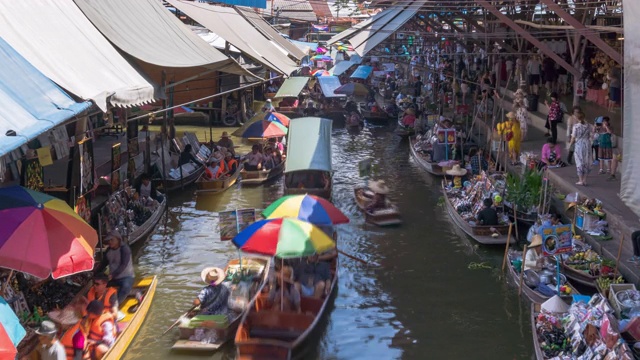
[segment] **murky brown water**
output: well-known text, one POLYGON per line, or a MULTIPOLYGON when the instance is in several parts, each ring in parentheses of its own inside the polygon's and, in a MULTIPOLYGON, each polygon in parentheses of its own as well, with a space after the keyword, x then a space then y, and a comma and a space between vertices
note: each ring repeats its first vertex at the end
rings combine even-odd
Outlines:
MULTIPOLYGON (((340 257, 338 294, 304 359, 530 359, 533 353, 531 339, 528 304, 518 298, 515 290, 507 286, 499 270, 503 249, 479 247, 454 228, 444 209, 437 205, 440 194, 439 182, 421 170, 410 158, 408 146, 388 129, 365 129, 358 134, 349 134, 343 129, 334 129, 333 145, 335 175, 333 202, 351 218, 351 223, 339 226, 339 241, 342 250, 381 264, 377 269, 346 258, 340 257), (366 225, 353 200, 353 186, 363 181, 358 175, 357 162, 368 157, 376 158, 378 175, 392 185, 391 199, 396 200, 403 215, 404 223, 401 227, 386 229, 366 225), (467 267, 470 262, 487 262, 497 269, 472 270, 467 267)), ((231 243, 218 241, 216 211, 250 207, 263 208, 282 194, 281 182, 266 187, 248 188, 235 187, 218 196, 198 199, 188 190, 171 198, 168 221, 148 241, 137 249, 137 269, 140 274, 158 274, 159 286, 149 315, 124 359, 185 359, 212 358, 211 354, 192 354, 171 352, 170 348, 177 337, 176 333, 161 334, 186 309, 201 286, 199 274, 203 266, 222 265, 237 252, 231 243)), ((233 359, 235 353, 232 345, 213 355, 213 359, 233 359)), ((217 128, 215 139, 222 130, 217 128)))

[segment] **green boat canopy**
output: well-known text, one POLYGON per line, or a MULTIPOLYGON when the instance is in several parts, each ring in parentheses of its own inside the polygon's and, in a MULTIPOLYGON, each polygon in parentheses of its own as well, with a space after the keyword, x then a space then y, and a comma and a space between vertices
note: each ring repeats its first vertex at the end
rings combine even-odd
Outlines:
POLYGON ((299 118, 291 119, 287 142, 287 158, 285 168, 286 173, 305 170, 332 171, 331 133, 332 129, 332 120, 316 117, 305 117, 299 118))
POLYGON ((309 80, 309 77, 291 77, 286 79, 274 97, 276 98, 293 97, 297 97, 301 92, 309 80))

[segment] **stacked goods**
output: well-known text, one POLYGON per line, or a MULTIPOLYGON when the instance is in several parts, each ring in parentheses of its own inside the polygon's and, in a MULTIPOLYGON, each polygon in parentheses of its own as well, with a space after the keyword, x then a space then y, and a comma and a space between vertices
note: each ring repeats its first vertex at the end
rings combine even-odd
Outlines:
POLYGON ((564 262, 566 266, 578 271, 584 272, 592 276, 602 276, 607 277, 615 275, 615 262, 607 259, 603 259, 599 254, 589 249, 590 250, 575 252, 564 262))
MULTIPOLYGON (((466 186, 459 188, 447 188, 447 194, 453 207, 462 217, 466 221, 472 226, 476 225, 476 217, 478 213, 483 207, 483 200, 486 198, 493 198, 494 191, 494 187, 488 179, 483 179, 479 180, 472 180, 471 182, 465 181, 466 186)), ((508 224, 509 220, 507 216, 502 213, 499 217, 500 224, 508 224)))
POLYGON ((123 234, 130 234, 145 223, 150 218, 160 205, 157 201, 151 198, 140 196, 132 187, 128 186, 121 191, 112 194, 106 204, 104 217, 105 223, 105 229, 107 232, 117 228, 123 234))
POLYGON ((540 343, 540 347, 543 353, 545 358, 551 359, 557 357, 570 356, 572 351, 571 344, 558 317, 552 314, 541 312, 536 319, 536 332, 540 343))

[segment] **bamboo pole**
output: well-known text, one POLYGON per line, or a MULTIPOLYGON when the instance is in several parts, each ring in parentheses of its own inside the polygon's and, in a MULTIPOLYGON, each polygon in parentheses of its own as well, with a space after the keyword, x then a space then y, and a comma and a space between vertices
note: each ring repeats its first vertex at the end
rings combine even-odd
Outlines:
POLYGON ((513 223, 515 224, 515 237, 518 242, 519 240, 519 233, 517 221, 517 214, 516 207, 517 209, 517 204, 513 204, 513 215, 514 219, 513 223))
POLYGON ((505 248, 502 265, 502 272, 504 272, 506 268, 506 265, 508 256, 508 252, 512 230, 513 223, 509 224, 508 235, 506 243, 505 248))
POLYGON ((525 264, 526 258, 526 254, 528 250, 528 249, 527 245, 525 245, 523 250, 522 259, 521 271, 520 272, 518 290, 518 295, 521 295, 522 291, 523 281, 525 264))

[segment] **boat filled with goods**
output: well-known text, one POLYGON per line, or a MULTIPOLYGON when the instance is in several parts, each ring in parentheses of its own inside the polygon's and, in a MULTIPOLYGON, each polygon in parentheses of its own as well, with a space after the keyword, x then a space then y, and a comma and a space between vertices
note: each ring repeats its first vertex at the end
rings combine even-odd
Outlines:
POLYGON ((558 295, 564 298, 578 293, 567 281, 566 277, 562 274, 557 274, 555 266, 551 265, 542 269, 528 269, 521 273, 524 263, 522 257, 522 252, 514 250, 510 250, 508 254, 509 273, 511 278, 518 288, 522 287, 521 291, 531 302, 540 304, 554 296, 558 295), (558 279, 560 279, 560 286, 558 286, 558 279))

